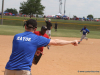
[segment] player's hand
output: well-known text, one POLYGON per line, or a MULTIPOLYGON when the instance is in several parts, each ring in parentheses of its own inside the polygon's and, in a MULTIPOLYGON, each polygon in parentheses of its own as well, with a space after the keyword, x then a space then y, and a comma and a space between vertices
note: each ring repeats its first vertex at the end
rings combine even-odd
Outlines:
POLYGON ((81 32, 80 33, 81 35, 81 32))
POLYGON ((88 34, 87 32, 86 35, 88 34))
POLYGON ((50 49, 50 45, 49 46, 48 44, 47 49, 50 49))
POLYGON ((81 41, 75 40, 74 40, 72 43, 72 45, 77 46, 79 44, 77 43, 81 41))

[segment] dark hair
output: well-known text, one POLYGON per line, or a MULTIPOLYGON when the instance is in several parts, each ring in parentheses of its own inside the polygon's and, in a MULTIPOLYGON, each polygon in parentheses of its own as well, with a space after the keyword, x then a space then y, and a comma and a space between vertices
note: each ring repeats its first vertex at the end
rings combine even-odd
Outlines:
POLYGON ((32 19, 28 19, 30 20, 27 20, 25 24, 26 24, 28 30, 29 29, 33 29, 37 28, 37 24, 36 20, 32 19))
POLYGON ((84 26, 84 29, 86 29, 86 26, 84 26))
POLYGON ((41 29, 46 30, 47 30, 47 27, 46 26, 42 26, 41 29))

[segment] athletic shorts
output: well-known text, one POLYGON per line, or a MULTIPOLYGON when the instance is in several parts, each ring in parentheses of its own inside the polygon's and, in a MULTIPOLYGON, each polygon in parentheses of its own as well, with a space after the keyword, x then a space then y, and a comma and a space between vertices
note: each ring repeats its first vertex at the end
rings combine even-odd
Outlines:
POLYGON ((46 34, 51 35, 51 30, 46 30, 46 34))
POLYGON ((4 75, 31 75, 31 72, 27 70, 11 70, 5 69, 4 75))

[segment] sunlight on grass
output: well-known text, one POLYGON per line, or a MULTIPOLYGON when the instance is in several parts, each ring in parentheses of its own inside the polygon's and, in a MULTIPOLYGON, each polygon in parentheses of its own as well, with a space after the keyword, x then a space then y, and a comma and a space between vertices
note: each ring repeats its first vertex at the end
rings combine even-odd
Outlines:
MULTIPOLYGON (((80 33, 80 30, 66 29, 58 29, 56 33, 53 27, 52 29, 51 36, 58 37, 77 37, 81 38, 82 33, 81 35, 80 33)), ((0 25, 0 35, 13 35, 24 32, 25 30, 23 26, 12 26, 4 25, 0 25)), ((88 36, 90 38, 96 38, 100 39, 100 31, 90 31, 90 35, 89 33, 88 36)), ((40 31, 41 28, 39 27, 38 26, 37 31, 40 31)))

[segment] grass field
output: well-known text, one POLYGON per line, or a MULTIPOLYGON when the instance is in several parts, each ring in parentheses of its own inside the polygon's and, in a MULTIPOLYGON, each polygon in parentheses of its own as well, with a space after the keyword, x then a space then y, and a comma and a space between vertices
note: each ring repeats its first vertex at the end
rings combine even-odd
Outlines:
MULTIPOLYGON (((53 28, 52 29, 52 36, 56 36, 59 37, 57 36, 62 37, 81 37, 82 34, 80 34, 80 30, 84 27, 85 24, 90 31, 90 34, 87 36, 90 38, 96 38, 100 39, 100 23, 98 22, 84 21, 67 20, 52 19, 53 28), (54 30, 54 23, 57 22, 58 24, 58 30, 56 33, 54 30)), ((0 35, 14 35, 18 33, 24 32, 24 30, 23 26, 24 22, 23 21, 25 17, 20 17, 8 16, 4 16, 4 22, 3 20, 4 25, 0 25, 0 35)), ((40 30, 40 27, 44 25, 46 25, 43 18, 37 18, 38 25, 38 26, 37 30, 40 30)), ((30 18, 25 18, 28 19, 30 18)), ((35 19, 36 19, 36 18, 32 18, 35 19)))
MULTIPOLYGON (((58 29, 58 30, 56 33, 54 29, 52 29, 52 36, 59 37, 81 37, 82 33, 81 35, 79 31, 81 30, 66 29, 58 29)), ((24 32, 24 28, 21 26, 12 26, 4 25, 0 25, 0 35, 14 35, 18 33, 24 32)), ((98 31, 91 31, 89 35, 87 36, 90 38, 95 38, 100 39, 100 32, 98 31)), ((38 26, 37 31, 40 30, 40 26, 39 28, 38 26)))

